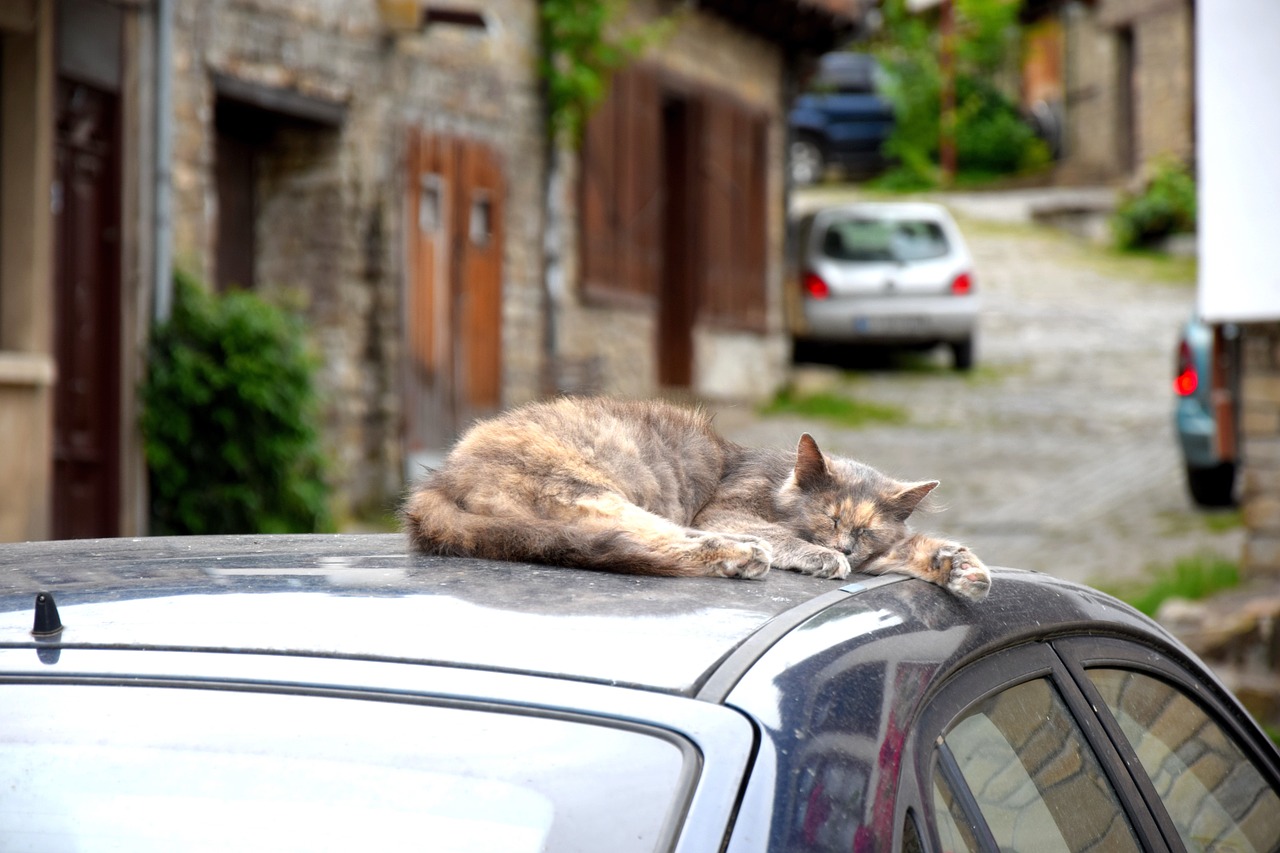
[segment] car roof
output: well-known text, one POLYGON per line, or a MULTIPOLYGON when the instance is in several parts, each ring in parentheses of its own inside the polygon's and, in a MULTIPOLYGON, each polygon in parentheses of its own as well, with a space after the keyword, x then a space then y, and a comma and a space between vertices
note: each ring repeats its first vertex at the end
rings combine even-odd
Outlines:
MULTIPOLYGON (((829 581, 778 570, 757 581, 641 577, 535 565, 411 554, 402 535, 386 534, 158 538, 51 542, 0 546, 0 647, 55 644, 61 647, 142 648, 250 652, 433 663, 609 683, 695 696, 709 681, 730 688, 734 679, 781 637, 820 612, 862 596, 879 608, 901 609, 894 619, 936 619, 938 631, 982 623, 981 642, 1102 619, 1146 631, 1141 616, 1097 592, 1031 573, 999 569, 988 601, 970 603, 923 582, 892 575, 829 581), (58 635, 40 640, 32 637, 36 595, 45 590, 55 597, 64 628, 58 635)), ((868 643, 877 638, 875 619, 862 628, 868 643)))
POLYGON ((836 219, 854 217, 903 219, 930 219, 951 222, 952 218, 946 207, 938 203, 918 201, 902 202, 868 202, 853 202, 826 206, 814 211, 815 215, 824 219, 836 219))

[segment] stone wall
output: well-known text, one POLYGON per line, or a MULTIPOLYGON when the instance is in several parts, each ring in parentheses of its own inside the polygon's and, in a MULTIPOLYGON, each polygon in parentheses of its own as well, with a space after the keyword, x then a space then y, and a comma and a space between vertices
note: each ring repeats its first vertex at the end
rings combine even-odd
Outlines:
POLYGON ((1240 430, 1242 457, 1241 501, 1246 529, 1246 539, 1243 566, 1246 574, 1280 577, 1280 323, 1244 325, 1242 337, 1242 363, 1240 397, 1240 430))
POLYGON ((1190 0, 1101 0, 1094 6, 1070 2, 1063 7, 1067 112, 1061 180, 1078 182, 1138 177, 1154 158, 1170 154, 1188 163, 1194 160, 1194 31, 1190 0), (1131 63, 1131 76, 1126 75, 1126 61, 1131 63))
POLYGON ((1150 14, 1135 21, 1136 125, 1136 157, 1140 167, 1148 165, 1153 159, 1170 155, 1188 163, 1194 156, 1193 106, 1194 102, 1194 33, 1190 4, 1183 2, 1165 4, 1150 14))
MULTIPOLYGON (((545 388, 543 196, 546 159, 537 68, 537 0, 488 0, 479 4, 486 27, 437 24, 394 33, 378 15, 379 4, 328 0, 178 0, 175 11, 173 217, 176 262, 210 282, 217 280, 218 189, 216 179, 218 81, 226 79, 333 105, 341 117, 334 122, 281 122, 259 154, 254 266, 258 289, 304 307, 323 360, 322 387, 326 402, 324 440, 330 456, 339 517, 393 506, 405 480, 403 377, 404 354, 406 153, 409 128, 482 143, 499 154, 505 186, 502 303, 502 405, 514 405, 537 397, 545 388)), ((716 88, 770 115, 768 209, 770 307, 767 335, 752 335, 705 326, 695 329, 695 391, 713 396, 766 394, 782 381, 788 354, 780 301, 784 241, 782 55, 776 46, 703 11, 685 11, 674 28, 645 56, 694 85, 716 88)), ((559 338, 561 359, 586 389, 643 397, 657 392, 653 310, 589 307, 576 298, 576 183, 571 162, 560 185, 567 234, 559 338)), ((651 20, 669 4, 646 0, 629 6, 640 20, 651 20)))
POLYGON ((1064 37, 1066 42, 1065 77, 1066 112, 1061 169, 1067 182, 1091 182, 1113 178, 1122 172, 1125 129, 1117 122, 1116 59, 1117 43, 1113 32, 1099 24, 1095 16, 1085 12, 1085 6, 1072 6, 1066 16, 1064 37))
POLYGON ((174 235, 176 263, 215 281, 218 202, 215 170, 217 75, 342 106, 345 115, 337 126, 283 122, 259 161, 255 272, 259 289, 303 306, 323 359, 321 382, 326 403, 324 439, 330 456, 339 516, 391 506, 403 486, 401 390, 405 146, 409 127, 481 141, 499 152, 507 185, 503 295, 504 401, 516 403, 537 393, 541 332, 541 189, 543 162, 536 70, 536 4, 531 0, 490 0, 484 4, 486 28, 438 24, 394 33, 378 18, 378 4, 328 0, 181 0, 176 4, 174 66, 174 235))

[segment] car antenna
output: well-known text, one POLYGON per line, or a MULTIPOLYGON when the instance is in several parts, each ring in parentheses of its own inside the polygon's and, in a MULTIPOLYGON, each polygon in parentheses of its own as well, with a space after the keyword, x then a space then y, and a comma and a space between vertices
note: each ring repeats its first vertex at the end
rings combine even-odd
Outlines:
POLYGON ((34 624, 31 634, 36 637, 44 637, 56 635, 62 631, 63 627, 53 595, 48 592, 41 592, 36 595, 34 624))

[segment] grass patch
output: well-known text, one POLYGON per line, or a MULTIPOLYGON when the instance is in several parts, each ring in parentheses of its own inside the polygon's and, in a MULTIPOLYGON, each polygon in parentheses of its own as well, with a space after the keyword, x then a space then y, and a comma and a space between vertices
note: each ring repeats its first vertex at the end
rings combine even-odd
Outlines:
POLYGON ((1160 515, 1163 532, 1172 536, 1181 535, 1198 528, 1215 535, 1223 535, 1243 528, 1243 517, 1240 509, 1214 509, 1198 508, 1193 510, 1166 511, 1160 515))
POLYGON ((1243 518, 1241 510, 1236 510, 1206 511, 1201 514, 1201 518, 1206 529, 1213 533, 1226 533, 1243 527, 1243 518))
POLYGON ((1135 279, 1165 284, 1183 285, 1196 283, 1198 273, 1198 261, 1196 257, 1179 256, 1153 250, 1094 249, 1089 255, 1090 263, 1100 272, 1109 276, 1135 279))
POLYGON ((1237 587, 1240 582, 1239 565, 1233 560, 1215 555, 1203 554, 1177 560, 1171 566, 1149 569, 1146 579, 1122 585, 1099 584, 1100 589, 1124 601, 1148 616, 1154 616, 1161 604, 1170 599, 1200 600, 1222 591, 1237 587))
POLYGON ((790 415, 826 420, 842 426, 855 428, 876 424, 906 424, 909 419, 908 413, 900 407, 863 401, 832 392, 798 393, 791 387, 785 387, 769 402, 760 407, 760 414, 767 416, 790 415))

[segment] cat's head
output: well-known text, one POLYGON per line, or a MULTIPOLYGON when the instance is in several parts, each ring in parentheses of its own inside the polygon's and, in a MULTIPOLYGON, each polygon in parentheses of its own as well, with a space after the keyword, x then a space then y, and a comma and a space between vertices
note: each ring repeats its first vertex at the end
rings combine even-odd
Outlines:
POLYGON ((805 433, 798 444, 794 469, 777 493, 775 500, 780 520, 802 539, 845 553, 855 566, 880 554, 905 535, 907 519, 929 493, 939 485, 937 481, 906 483, 894 480, 861 463, 823 454, 812 437, 805 433))

